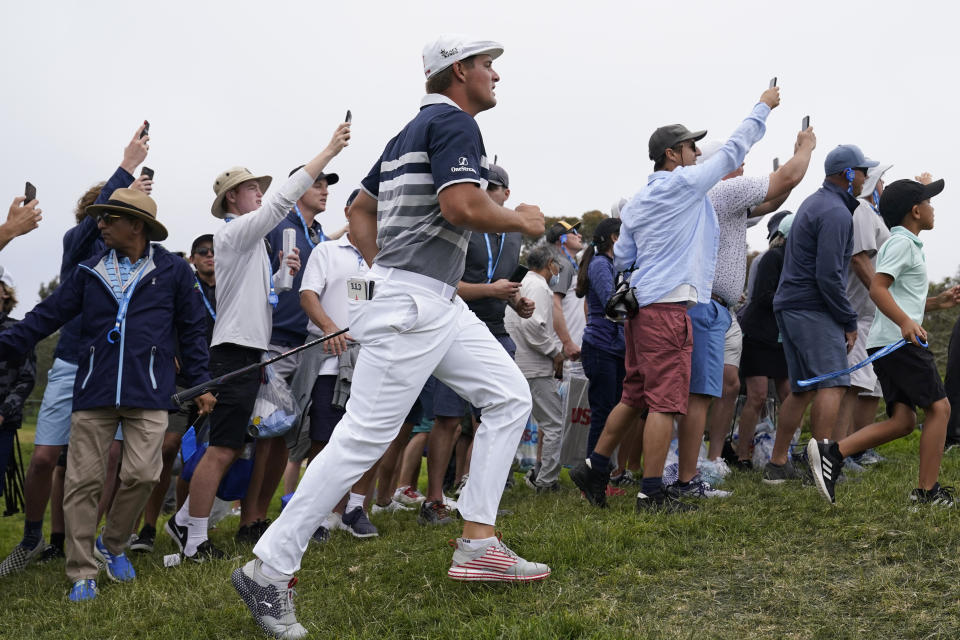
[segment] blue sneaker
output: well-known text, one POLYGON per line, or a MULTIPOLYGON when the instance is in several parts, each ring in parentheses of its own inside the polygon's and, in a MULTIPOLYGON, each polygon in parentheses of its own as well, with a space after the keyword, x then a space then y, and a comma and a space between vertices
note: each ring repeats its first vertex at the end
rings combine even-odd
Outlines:
POLYGON ((83 579, 75 581, 69 593, 68 597, 71 602, 81 602, 93 600, 97 594, 96 582, 91 579, 83 579))
POLYGON ((128 582, 136 579, 136 573, 131 563, 123 553, 115 555, 110 553, 102 542, 102 536, 98 536, 95 543, 94 551, 94 555, 104 564, 109 578, 118 582, 128 582))

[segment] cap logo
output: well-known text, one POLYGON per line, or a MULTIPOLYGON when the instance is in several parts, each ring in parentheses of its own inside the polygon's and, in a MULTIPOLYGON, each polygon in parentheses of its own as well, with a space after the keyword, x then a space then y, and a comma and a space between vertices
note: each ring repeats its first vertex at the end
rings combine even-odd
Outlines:
POLYGON ((448 50, 444 49, 440 49, 439 53, 442 57, 447 58, 459 54, 459 49, 455 47, 455 48, 448 50))

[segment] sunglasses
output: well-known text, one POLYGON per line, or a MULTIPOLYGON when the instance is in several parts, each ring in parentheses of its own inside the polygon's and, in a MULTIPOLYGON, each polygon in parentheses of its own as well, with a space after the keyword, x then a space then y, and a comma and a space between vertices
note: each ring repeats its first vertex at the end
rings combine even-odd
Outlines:
POLYGON ((214 254, 214 249, 211 247, 202 247, 193 252, 197 255, 202 256, 200 257, 213 256, 214 254))
POLYGON ((320 243, 320 238, 315 229, 309 226, 307 230, 311 242, 315 245, 320 243))
POLYGON ((128 219, 130 217, 122 214, 112 213, 100 213, 95 216, 95 220, 99 223, 103 222, 102 223, 106 225, 110 225, 118 220, 123 219, 128 219))

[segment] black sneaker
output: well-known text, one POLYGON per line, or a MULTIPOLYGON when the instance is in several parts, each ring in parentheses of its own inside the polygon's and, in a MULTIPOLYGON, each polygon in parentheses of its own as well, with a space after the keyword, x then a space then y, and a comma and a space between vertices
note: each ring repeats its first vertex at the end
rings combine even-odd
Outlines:
POLYGON ((574 484, 579 488, 590 503, 598 507, 603 508, 607 507, 606 490, 609 479, 609 472, 604 473, 594 470, 589 459, 585 459, 569 470, 569 475, 574 484))
POLYGON ((698 506, 681 500, 668 488, 663 491, 649 496, 640 491, 637 495, 636 509, 638 513, 661 512, 672 513, 687 512, 696 510, 698 506))
POLYGON ((176 522, 176 516, 173 516, 165 522, 164 531, 174 542, 177 546, 180 552, 182 553, 186 545, 188 537, 188 527, 178 525, 176 522))
POLYGON ((524 481, 526 485, 530 488, 535 490, 537 487, 536 483, 537 475, 536 468, 534 467, 524 474, 524 481))
POLYGON ((910 499, 914 506, 913 509, 917 510, 920 505, 929 505, 944 508, 955 508, 954 488, 950 486, 943 486, 938 483, 929 490, 925 490, 918 488, 914 489, 910 495, 910 499))
POLYGON ((319 526, 316 531, 312 534, 311 541, 318 544, 323 544, 329 541, 330 537, 330 530, 324 526, 319 526))
POLYGON ((623 473, 615 477, 611 476, 609 483, 614 486, 624 488, 634 486, 639 486, 641 483, 640 479, 629 470, 624 470, 623 473))
POLYGON ((811 438, 807 445, 807 455, 814 482, 819 492, 831 503, 835 503, 835 486, 842 472, 844 458, 840 453, 836 443, 825 439, 821 442, 811 438))
POLYGON ((63 547, 52 544, 49 543, 37 560, 38 563, 45 563, 59 559, 65 559, 65 555, 63 547))
POLYGON ((156 532, 155 527, 145 524, 131 542, 129 546, 131 551, 145 553, 151 553, 154 547, 156 532))
POLYGON ((443 501, 427 501, 422 504, 418 518, 419 525, 445 525, 453 522, 449 509, 443 501))
POLYGON ((270 522, 269 520, 257 520, 246 525, 241 525, 238 529, 235 538, 238 543, 252 544, 256 544, 268 527, 270 522))
POLYGON ((735 459, 729 466, 736 471, 742 471, 744 472, 753 471, 754 467, 753 466, 752 460, 747 460, 735 459))
POLYGON ((721 458, 728 463, 729 466, 733 467, 739 461, 737 453, 733 446, 732 437, 731 435, 727 435, 724 442, 721 454, 721 458))
POLYGON ((202 542, 198 547, 194 555, 190 556, 186 556, 184 557, 197 563, 202 563, 211 560, 221 560, 227 557, 225 553, 216 547, 207 539, 202 542))
POLYGON ((762 480, 765 484, 774 485, 782 484, 787 481, 800 478, 792 463, 789 459, 784 465, 779 465, 769 462, 765 465, 762 476, 762 480))

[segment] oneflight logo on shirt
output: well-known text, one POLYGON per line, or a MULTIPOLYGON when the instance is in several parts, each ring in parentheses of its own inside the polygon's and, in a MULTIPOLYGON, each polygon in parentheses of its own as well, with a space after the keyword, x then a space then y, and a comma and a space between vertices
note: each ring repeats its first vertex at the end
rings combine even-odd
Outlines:
POLYGON ((468 166, 468 158, 461 156, 458 161, 459 166, 449 168, 453 172, 472 172, 476 174, 478 172, 473 168, 468 166))

